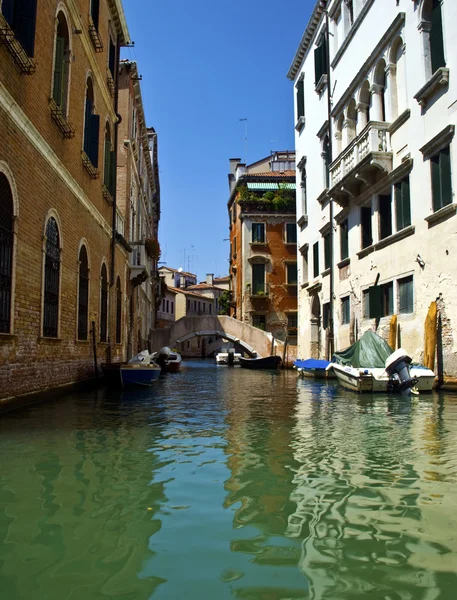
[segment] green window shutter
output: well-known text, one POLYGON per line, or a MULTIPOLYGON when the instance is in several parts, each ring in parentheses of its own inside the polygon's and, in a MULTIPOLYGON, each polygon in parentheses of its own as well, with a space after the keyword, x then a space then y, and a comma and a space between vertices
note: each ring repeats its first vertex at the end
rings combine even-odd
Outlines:
POLYGON ((110 37, 109 44, 109 69, 114 80, 115 78, 115 46, 110 37))
POLYGON ((368 289, 369 297, 369 318, 374 318, 378 319, 382 316, 383 308, 383 303, 382 286, 373 286, 368 289))
POLYGON ((379 195, 379 205, 380 227, 380 238, 383 239, 391 235, 392 235, 392 206, 391 195, 379 195))
POLYGON ((441 193, 440 170, 440 155, 436 155, 430 159, 431 167, 432 193, 433 209, 435 212, 442 207, 441 200, 441 193))
POLYGON ((252 290, 254 294, 261 292, 265 292, 265 264, 252 264, 252 290))
POLYGON ((440 151, 440 169, 441 191, 441 206, 445 206, 452 203, 452 186, 451 173, 450 150, 449 146, 440 151))
POLYGON ((316 278, 319 274, 319 244, 317 241, 313 246, 313 274, 316 278))
POLYGON ((394 311, 393 292, 393 282, 381 286, 384 298, 382 316, 392 315, 394 311))
POLYGON ((106 187, 110 190, 112 168, 111 167, 111 144, 110 140, 107 135, 105 135, 104 146, 104 173, 103 182, 106 187))
POLYGON ((324 268, 326 269, 330 268, 331 264, 330 243, 330 234, 326 234, 324 238, 324 268))
POLYGON ((340 224, 340 256, 341 260, 347 259, 349 255, 348 240, 348 221, 346 220, 340 224))
POLYGON ((34 57, 34 46, 35 36, 36 20, 37 0, 18 0, 14 18, 14 28, 16 36, 27 53, 29 57, 34 57))
POLYGON ((297 118, 304 117, 304 82, 302 78, 298 83, 297 86, 297 92, 296 96, 297 100, 297 118))
POLYGON ((442 23, 441 0, 433 0, 432 7, 431 24, 430 39, 432 68, 433 74, 439 67, 445 67, 446 65, 444 54, 443 32, 442 23))
POLYGON ((411 218, 410 195, 410 186, 409 177, 408 177, 401 181, 401 196, 402 212, 403 228, 411 226, 411 218))
POLYGON ((53 97, 54 100, 59 107, 62 107, 64 80, 65 67, 64 64, 64 60, 65 38, 57 36, 56 39, 55 53, 54 74, 53 97))
POLYGON ((399 281, 399 311, 401 314, 410 313, 414 312, 413 301, 413 276, 400 280, 399 281))
POLYGON ((85 153, 89 156, 90 150, 89 151, 90 139, 90 131, 92 111, 92 103, 90 99, 86 97, 85 111, 84 134, 83 148, 85 153))
POLYGON ((329 325, 330 303, 325 303, 323 306, 323 317, 322 324, 324 329, 328 328, 330 326, 329 325))
POLYGON ((117 173, 116 162, 116 153, 113 149, 113 151, 110 151, 110 161, 109 159, 110 167, 110 175, 109 190, 112 196, 114 196, 116 191, 116 177, 117 173))
POLYGON ((93 165, 97 168, 98 166, 99 139, 100 119, 100 115, 92 114, 90 117, 90 132, 89 151, 88 155, 93 165))

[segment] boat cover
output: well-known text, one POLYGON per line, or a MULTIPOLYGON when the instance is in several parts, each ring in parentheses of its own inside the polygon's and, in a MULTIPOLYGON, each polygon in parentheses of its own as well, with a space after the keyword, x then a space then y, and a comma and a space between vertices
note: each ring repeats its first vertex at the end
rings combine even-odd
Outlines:
POLYGON ((309 358, 311 359, 301 360, 297 359, 294 363, 294 367, 305 369, 307 370, 324 369, 330 364, 328 360, 321 360, 315 359, 309 358))
POLYGON ((369 329, 362 335, 360 339, 351 346, 340 352, 337 352, 333 355, 332 362, 357 368, 384 368, 387 358, 391 355, 393 351, 385 340, 369 329))

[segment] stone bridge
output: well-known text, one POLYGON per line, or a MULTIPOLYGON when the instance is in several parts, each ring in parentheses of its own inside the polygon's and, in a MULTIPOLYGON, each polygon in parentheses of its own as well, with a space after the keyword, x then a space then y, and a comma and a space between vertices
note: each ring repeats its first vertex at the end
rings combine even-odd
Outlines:
MULTIPOLYGON (((152 332, 151 346, 153 352, 164 346, 174 347, 179 344, 197 336, 215 336, 241 346, 249 356, 269 356, 272 352, 272 334, 228 316, 195 316, 183 317, 175 322, 169 327, 162 329, 157 329, 152 332)), ((282 357, 284 346, 283 342, 275 339, 273 353, 282 357)))

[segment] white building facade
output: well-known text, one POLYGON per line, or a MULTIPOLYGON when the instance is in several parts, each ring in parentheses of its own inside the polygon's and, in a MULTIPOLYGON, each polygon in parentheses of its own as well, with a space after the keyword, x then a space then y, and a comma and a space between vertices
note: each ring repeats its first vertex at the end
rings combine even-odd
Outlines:
POLYGON ((457 187, 457 147, 454 135, 457 118, 457 79, 451 75, 457 71, 457 3, 451 0, 318 0, 287 75, 294 83, 297 177, 297 216, 298 224, 299 356, 305 358, 329 355, 332 324, 335 351, 346 347, 370 328, 387 338, 393 315, 397 315, 397 344, 406 348, 417 362, 424 359, 424 328, 429 307, 434 301, 438 310, 438 357, 444 376, 457 377, 457 346, 452 335, 457 325, 457 224, 455 191, 457 187))

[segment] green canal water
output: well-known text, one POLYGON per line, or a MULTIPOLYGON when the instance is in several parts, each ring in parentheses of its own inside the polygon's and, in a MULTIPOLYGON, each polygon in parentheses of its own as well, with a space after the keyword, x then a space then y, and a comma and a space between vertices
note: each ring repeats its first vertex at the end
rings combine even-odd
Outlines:
POLYGON ((388 396, 357 396, 332 385, 298 380, 295 372, 254 372, 189 361, 181 373, 160 379, 153 390, 129 393, 101 390, 68 394, 65 398, 5 414, 0 421, 0 600, 169 600, 234 599, 251 600, 329 599, 412 600, 454 600, 457 596, 457 396, 425 395, 411 401, 388 396))

